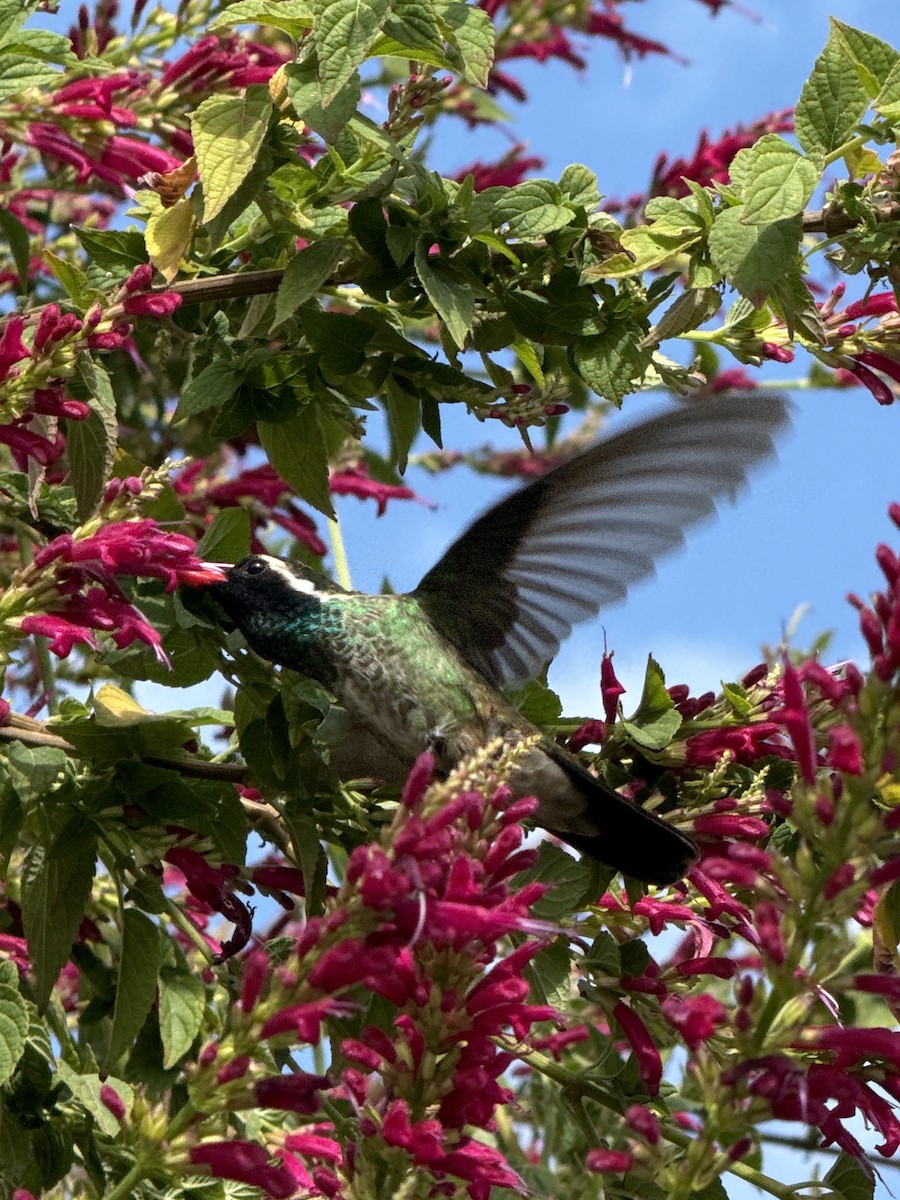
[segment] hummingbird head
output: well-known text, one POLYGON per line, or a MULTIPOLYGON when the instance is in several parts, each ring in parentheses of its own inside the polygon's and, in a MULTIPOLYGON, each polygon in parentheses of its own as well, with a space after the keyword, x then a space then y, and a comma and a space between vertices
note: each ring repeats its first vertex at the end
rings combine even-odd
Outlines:
POLYGON ((253 649, 264 657, 318 677, 321 673, 309 659, 309 645, 318 641, 321 626, 323 601, 343 591, 324 576, 303 566, 266 555, 249 555, 231 567, 221 567, 224 579, 209 586, 208 591, 223 611, 242 632, 253 649))

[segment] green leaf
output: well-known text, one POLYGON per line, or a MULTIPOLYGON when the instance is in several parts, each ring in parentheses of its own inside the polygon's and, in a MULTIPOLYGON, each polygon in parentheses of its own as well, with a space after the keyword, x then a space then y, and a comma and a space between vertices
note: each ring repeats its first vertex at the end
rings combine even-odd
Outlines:
POLYGON ((361 83, 358 71, 354 71, 333 97, 327 107, 323 107, 316 60, 311 59, 300 63, 289 63, 285 69, 286 90, 300 119, 317 133, 329 144, 335 143, 344 127, 357 110, 361 96, 361 83))
POLYGON ((28 1009, 24 1000, 16 988, 5 984, 0 984, 0 1085, 6 1083, 13 1073, 25 1047, 29 1023, 28 1009))
POLYGON ((511 699, 522 715, 534 725, 543 728, 559 720, 562 713, 562 703, 558 695, 546 684, 545 672, 540 678, 531 680, 521 689, 512 695, 511 699))
POLYGON ((298 307, 317 294, 339 261, 343 247, 343 240, 336 238, 323 238, 300 250, 291 260, 286 268, 276 296, 275 318, 273 328, 278 326, 295 312, 298 307))
POLYGON ((106 1069, 110 1070, 114 1065, 131 1047, 155 1000, 162 953, 159 931, 153 921, 138 909, 126 908, 123 914, 122 946, 112 1024, 106 1056, 106 1069))
POLYGON ((63 81, 63 75, 57 68, 41 61, 29 54, 18 54, 5 49, 0 56, 0 100, 7 100, 27 89, 38 89, 46 92, 54 90, 63 81))
POLYGON ((581 164, 577 163, 568 165, 564 170, 559 181, 559 188, 566 199, 572 204, 591 212, 598 206, 602 198, 596 175, 592 170, 581 164))
POLYGON ((146 227, 146 250, 153 265, 168 282, 172 281, 179 272, 182 260, 190 246, 196 224, 196 219, 191 199, 182 197, 169 207, 160 207, 150 214, 146 227))
POLYGON ((209 23, 208 30, 213 31, 223 28, 232 28, 240 24, 258 24, 279 28, 293 38, 300 38, 313 23, 312 6, 305 0, 239 0, 229 5, 209 23))
POLYGON ((315 352, 320 371, 326 376, 347 376, 358 372, 365 363, 366 348, 374 335, 374 329, 359 318, 345 313, 325 312, 311 306, 300 315, 308 343, 315 352))
POLYGON ((68 776, 70 765, 69 756, 61 749, 54 747, 30 747, 18 742, 13 742, 5 747, 4 753, 9 781, 21 801, 26 805, 36 804, 47 799, 68 776))
POLYGON ((19 290, 24 291, 28 286, 30 263, 30 237, 28 232, 16 216, 8 209, 0 208, 0 228, 9 245, 19 278, 19 290))
POLYGON ((409 452, 421 427, 421 398, 392 377, 385 382, 383 401, 387 419, 391 447, 391 459, 401 474, 406 470, 409 452))
POLYGON ((447 53, 437 15, 435 4, 429 0, 393 0, 390 14, 384 25, 384 35, 372 47, 372 54, 399 56, 425 62, 438 67, 452 68, 452 63, 447 53))
POLYGON ((197 546, 197 553, 206 561, 236 563, 250 552, 251 527, 249 512, 240 506, 220 510, 214 517, 197 546))
POLYGON ((38 844, 31 849, 24 866, 21 897, 26 940, 35 980, 35 998, 40 1010, 44 1012, 59 972, 68 959, 84 913, 95 873, 97 841, 94 829, 80 816, 71 821, 50 846, 38 844))
POLYGON ((542 919, 561 920, 578 911, 603 892, 601 875, 605 875, 606 883, 612 877, 613 871, 585 857, 577 859, 551 843, 542 842, 538 849, 538 859, 536 864, 516 877, 521 885, 536 881, 543 883, 551 889, 534 905, 534 914, 542 919))
POLYGON ((73 1098, 88 1111, 99 1128, 107 1137, 114 1138, 121 1132, 121 1124, 118 1118, 101 1099, 101 1090, 105 1087, 110 1087, 116 1092, 122 1102, 127 1117, 130 1113, 134 1100, 134 1089, 122 1080, 110 1075, 101 1076, 97 1073, 78 1074, 64 1059, 60 1058, 55 1065, 60 1081, 72 1092, 73 1098))
POLYGON ((758 308, 774 285, 794 267, 802 235, 802 225, 799 217, 792 217, 763 226, 745 224, 742 220, 743 206, 733 206, 719 213, 709 236, 709 248, 714 263, 736 289, 758 308))
POLYGON ((206 367, 188 383, 184 389, 172 418, 172 424, 176 424, 210 408, 219 407, 233 396, 242 382, 243 374, 231 364, 222 359, 216 359, 206 367))
POLYGON ((464 80, 478 88, 486 88, 494 59, 495 30, 489 14, 479 7, 462 3, 452 3, 441 7, 438 16, 458 57, 460 71, 464 80))
POLYGON ((631 717, 622 721, 622 726, 633 742, 642 747, 653 750, 661 750, 669 744, 682 723, 682 718, 666 688, 664 674, 660 666, 653 658, 649 656, 641 700, 637 710, 631 717))
POLYGON ((114 414, 98 403, 93 403, 89 414, 84 420, 68 421, 67 438, 67 452, 78 515, 83 522, 94 515, 103 497, 105 486, 112 472, 117 450, 118 423, 114 414))
POLYGON ((525 974, 531 986, 533 1003, 548 1004, 563 1010, 570 1005, 572 997, 572 962, 568 939, 564 937, 558 937, 536 955, 526 969, 525 974))
POLYGON ((116 402, 109 374, 99 361, 91 357, 89 353, 85 352, 78 357, 78 373, 86 389, 87 397, 97 400, 102 409, 112 414, 116 413, 116 402))
POLYGON ((634 321, 620 319, 610 322, 602 334, 580 340, 574 347, 574 360, 580 375, 591 389, 604 398, 620 407, 624 395, 634 392, 651 361, 650 351, 641 348, 641 341, 645 331, 634 321))
POLYGON ((257 427, 261 445, 277 473, 294 489, 297 494, 332 520, 334 513, 328 486, 328 459, 324 439, 316 411, 312 406, 308 406, 287 420, 276 423, 258 422, 257 427))
POLYGON ((390 0, 313 0, 315 23, 313 33, 317 50, 322 105, 327 107, 365 58, 369 49, 379 34, 390 11, 390 0))
POLYGON ((795 132, 801 147, 807 154, 825 156, 839 149, 852 137, 868 106, 868 96, 845 42, 833 27, 828 40, 803 88, 794 113, 795 132))
POLYGON ((835 1191, 844 1200, 873 1200, 875 1193, 875 1176, 865 1170, 859 1162, 845 1151, 841 1151, 837 1160, 825 1175, 823 1182, 835 1191))
POLYGON ((744 719, 752 712, 753 706, 747 698, 747 689, 737 683, 722 683, 724 697, 728 702, 734 715, 739 719, 744 719))
POLYGON ((538 238, 566 226, 574 220, 575 212, 563 202, 563 194, 559 185, 547 179, 530 180, 503 191, 493 207, 497 223, 507 225, 511 236, 519 238, 538 238))
POLYGON ((82 301, 85 291, 87 280, 84 272, 72 263, 47 248, 43 252, 43 259, 63 289, 67 296, 77 303, 82 301))
POLYGON ((416 272, 424 290, 436 312, 443 322, 455 344, 462 349, 474 319, 475 296, 471 286, 460 269, 452 262, 428 256, 432 240, 427 236, 419 240, 415 253, 416 272))
POLYGON ((200 178, 203 186, 205 224, 212 221, 236 192, 253 167, 265 140, 273 108, 268 89, 261 86, 249 87, 244 96, 216 95, 208 97, 191 116, 191 127, 200 178))
POLYGON ((832 16, 830 20, 832 35, 845 49, 854 62, 861 81, 869 96, 873 98, 877 96, 900 61, 900 53, 888 44, 875 36, 845 24, 832 16))
POLYGON ((163 966, 159 980, 159 1025, 163 1048, 163 1065, 167 1068, 174 1066, 190 1048, 202 1028, 205 1008, 205 988, 201 979, 187 970, 163 966))
POLYGON ((736 156, 735 163, 740 160, 739 172, 732 172, 732 181, 745 199, 741 220, 746 224, 762 225, 802 213, 819 182, 819 172, 811 160, 803 156, 792 146, 777 134, 767 134, 736 156))
POLYGON ((98 230, 87 228, 76 228, 75 233, 91 260, 104 270, 120 275, 123 271, 130 272, 135 266, 147 261, 147 252, 144 238, 138 230, 98 230))
POLYGON ((664 313, 644 340, 644 345, 657 344, 668 338, 675 337, 682 333, 699 329, 707 320, 717 312, 721 304, 721 294, 717 288, 689 288, 682 292, 664 313))

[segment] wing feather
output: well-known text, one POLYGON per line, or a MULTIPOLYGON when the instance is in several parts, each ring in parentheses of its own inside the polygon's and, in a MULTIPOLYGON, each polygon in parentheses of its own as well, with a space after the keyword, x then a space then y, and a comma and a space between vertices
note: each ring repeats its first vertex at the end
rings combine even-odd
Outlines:
POLYGON ((717 501, 734 498, 745 484, 750 469, 773 454, 775 437, 788 421, 787 403, 778 396, 750 393, 693 402, 644 421, 592 447, 504 499, 476 520, 423 578, 414 593, 436 625, 472 665, 497 687, 517 686, 538 673, 577 624, 625 597, 630 586, 653 575, 657 558, 683 544, 686 529, 716 512, 717 501))

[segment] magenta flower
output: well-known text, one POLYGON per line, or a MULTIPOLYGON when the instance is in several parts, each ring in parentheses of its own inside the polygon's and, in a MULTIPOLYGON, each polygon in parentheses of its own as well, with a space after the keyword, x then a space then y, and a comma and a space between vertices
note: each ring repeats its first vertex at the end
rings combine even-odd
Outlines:
POLYGON ((0 336, 0 380, 5 379, 14 364, 30 356, 30 351, 21 338, 25 323, 24 318, 15 315, 7 318, 0 336))
POLYGON ((826 754, 826 761, 835 770, 854 775, 860 775, 865 770, 861 743, 857 734, 849 725, 843 724, 830 727, 828 733, 830 747, 826 754))
POLYGON ((634 1053, 639 1073, 650 1095, 654 1096, 658 1094, 662 1073, 662 1058, 644 1022, 636 1012, 623 1001, 619 1001, 614 1008, 614 1016, 631 1046, 634 1053))
POLYGON ((612 1150, 604 1148, 597 1148, 588 1152, 585 1161, 586 1167, 590 1170, 599 1173, 624 1173, 630 1170, 633 1160, 632 1155, 626 1152, 612 1150))
POLYGON ((668 1022, 679 1032, 688 1046, 692 1051, 716 1032, 717 1027, 726 1023, 728 1015, 722 1004, 710 994, 704 993, 694 996, 679 997, 674 995, 668 996, 661 1001, 661 1009, 668 1022))
POLYGON ((291 1173, 285 1165, 274 1160, 268 1151, 257 1143, 236 1139, 231 1141, 209 1142, 193 1147, 189 1153, 190 1162, 194 1165, 207 1167, 212 1176, 262 1188, 274 1200, 288 1200, 295 1192, 295 1184, 291 1173))
POLYGON ((313 1115, 319 1110, 320 1104, 319 1092, 332 1086, 327 1076, 315 1075, 302 1071, 297 1071, 293 1073, 273 1076, 257 1081, 253 1086, 256 1103, 260 1106, 288 1111, 303 1115, 313 1115))
POLYGON ((429 502, 420 497, 411 489, 405 486, 388 484, 372 479, 365 464, 358 463, 351 466, 345 466, 340 471, 332 473, 329 480, 329 489, 333 494, 354 495, 361 499, 371 498, 376 501, 378 515, 383 516, 389 499, 402 499, 413 500, 428 507, 433 507, 429 502))
POLYGON ((109 574, 161 579, 170 593, 180 583, 216 582, 221 572, 213 571, 197 557, 193 540, 184 535, 162 532, 151 518, 132 522, 112 522, 88 538, 76 540, 69 534, 60 535, 35 555, 35 567, 42 568, 55 560, 88 573, 97 569, 109 574))
POLYGON ((171 316, 180 306, 182 302, 182 297, 179 293, 172 291, 164 291, 147 294, 129 295, 123 302, 123 310, 131 316, 147 316, 155 318, 162 318, 171 316))
POLYGON ((626 690, 616 677, 612 662, 614 652, 604 653, 601 662, 601 693, 607 726, 612 725, 616 719, 620 695, 624 694, 626 690))

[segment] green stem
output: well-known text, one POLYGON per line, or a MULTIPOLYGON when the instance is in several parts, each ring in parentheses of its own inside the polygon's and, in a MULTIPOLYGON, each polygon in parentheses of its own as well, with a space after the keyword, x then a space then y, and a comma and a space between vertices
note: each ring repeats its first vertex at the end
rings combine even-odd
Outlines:
MULTIPOLYGON (((763 1191, 767 1192, 781 1200, 793 1200, 795 1196, 795 1188, 791 1185, 782 1184, 754 1168, 738 1161, 729 1164, 727 1168, 728 1172, 742 1179, 763 1191)), ((661 1127, 664 1136, 669 1142, 686 1150, 692 1145, 693 1139, 683 1131, 668 1123, 663 1123, 661 1127)))
POLYGON ((348 590, 352 589, 351 579, 348 560, 339 521, 335 519, 328 519, 328 531, 332 554, 334 561, 334 569, 335 579, 339 586, 348 590))
POLYGON ((144 1162, 138 1161, 110 1192, 106 1193, 102 1200, 132 1200, 135 1186, 147 1178, 147 1168, 144 1162))
POLYGON ((189 938, 207 961, 211 963, 214 957, 210 949, 204 941, 200 933, 173 900, 166 898, 165 903, 167 912, 171 920, 184 935, 189 938))

